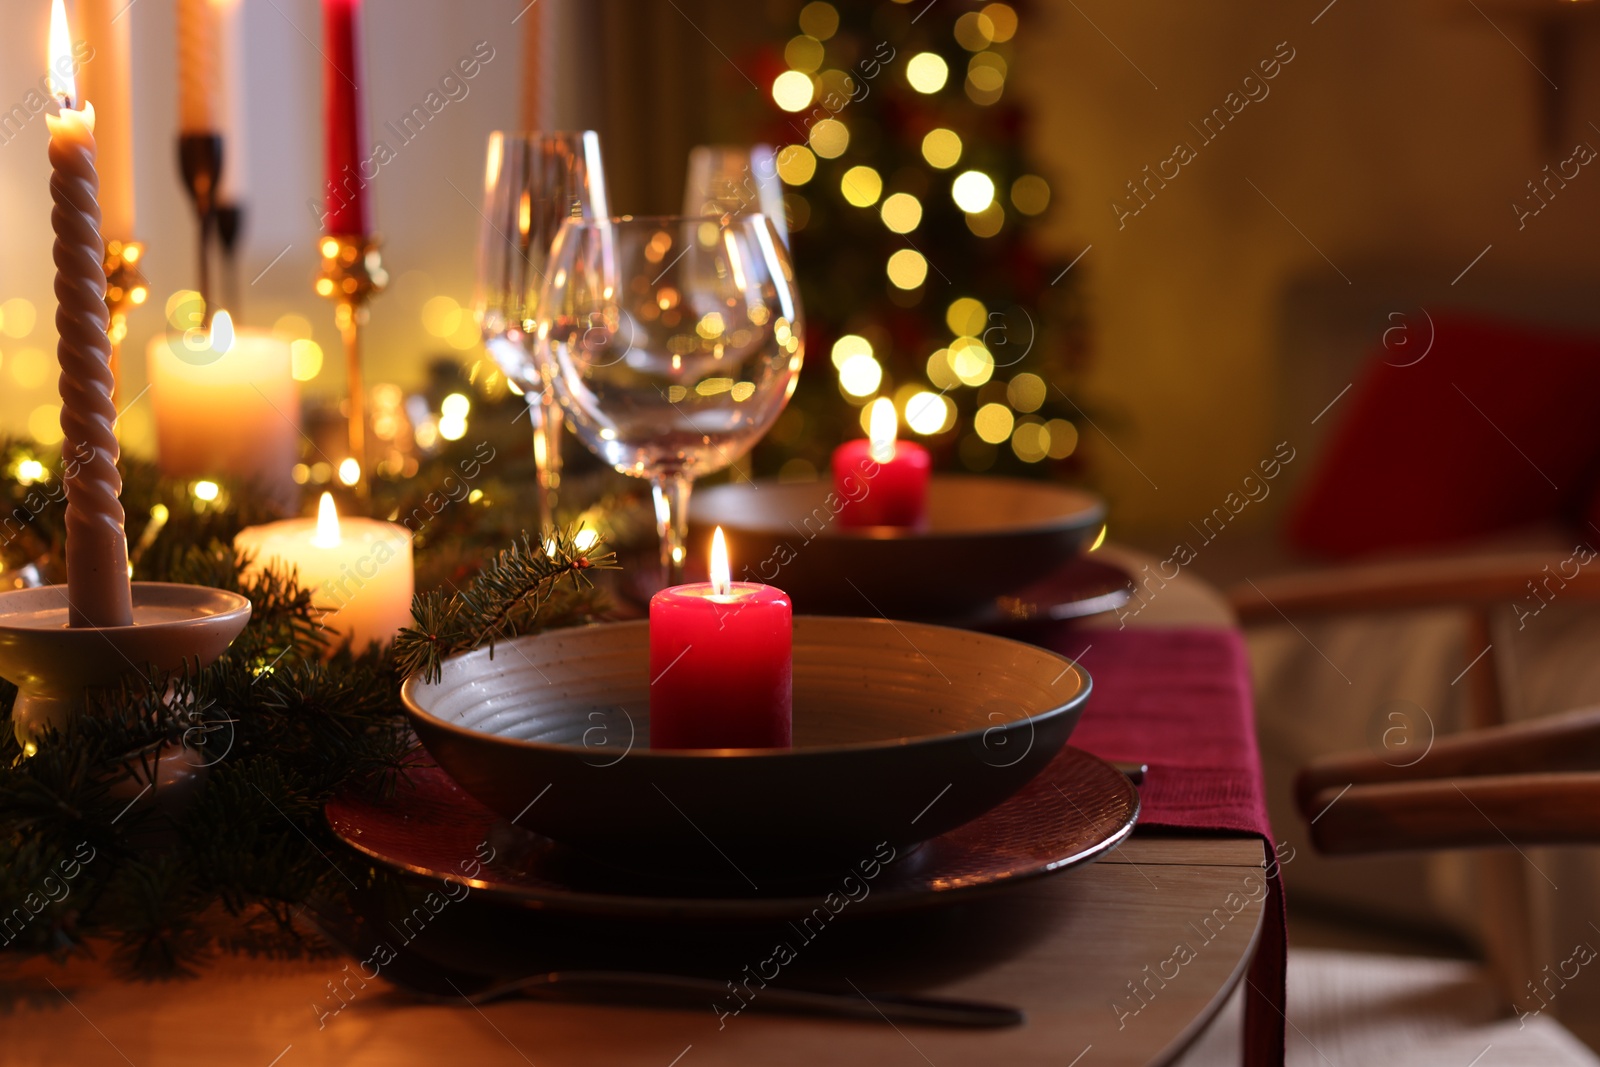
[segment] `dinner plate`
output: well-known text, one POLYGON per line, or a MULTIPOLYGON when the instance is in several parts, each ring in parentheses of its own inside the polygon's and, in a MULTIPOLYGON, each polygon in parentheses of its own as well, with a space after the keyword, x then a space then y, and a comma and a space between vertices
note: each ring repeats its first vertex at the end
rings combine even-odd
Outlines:
POLYGON ((1124 570, 1091 554, 1075 558, 1052 573, 1012 595, 1000 597, 963 623, 969 627, 995 628, 1081 618, 1116 610, 1132 600, 1135 587, 1134 579, 1124 570))
POLYGON ((739 482, 697 489, 690 502, 688 559, 709 559, 709 541, 716 525, 724 528, 736 578, 777 585, 791 595, 797 613, 961 621, 986 609, 999 597, 1015 594, 1081 553, 1103 529, 1106 511, 1103 501, 1088 492, 1052 483, 1011 478, 940 474, 929 480, 926 526, 843 528, 838 521, 840 499, 828 483, 739 482))
MULTIPOLYGON (((412 676, 400 690, 413 727, 430 756, 472 796, 519 825, 619 866, 724 872, 729 854, 759 882, 762 874, 827 869, 866 854, 881 841, 899 850, 967 823, 1021 790, 1065 745, 1091 693, 1090 675, 1065 657, 1032 644, 963 629, 877 619, 798 616, 792 630, 792 746, 777 748, 662 749, 651 745, 650 623, 644 620, 555 629, 449 658, 435 681, 412 676)), ((718 651, 709 644, 705 652, 684 650, 695 670, 714 668, 718 651)), ((725 619, 737 626, 737 607, 725 619)))
POLYGON ((500 902, 575 914, 653 919, 764 919, 803 916, 820 907, 857 914, 906 910, 940 904, 1090 862, 1113 849, 1132 832, 1139 810, 1138 792, 1125 776, 1094 756, 1068 746, 1029 785, 1006 802, 973 821, 911 848, 874 847, 831 873, 780 882, 752 882, 741 875, 732 856, 725 877, 715 881, 660 877, 606 866, 518 826, 479 804, 435 764, 414 765, 388 798, 348 789, 324 807, 328 824, 342 841, 384 867, 413 875, 459 883, 500 902))

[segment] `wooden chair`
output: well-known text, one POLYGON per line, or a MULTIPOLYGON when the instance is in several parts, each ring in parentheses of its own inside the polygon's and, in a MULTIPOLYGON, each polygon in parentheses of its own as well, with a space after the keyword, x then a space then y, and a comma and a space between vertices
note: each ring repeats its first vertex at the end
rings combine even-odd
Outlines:
POLYGON ((1537 969, 1533 956, 1526 860, 1516 849, 1535 845, 1600 844, 1600 707, 1509 725, 1506 720, 1510 605, 1538 596, 1544 600, 1600 602, 1600 565, 1560 567, 1561 555, 1517 553, 1365 564, 1251 581, 1230 591, 1229 599, 1243 624, 1294 623, 1311 618, 1455 608, 1467 613, 1466 658, 1486 649, 1461 678, 1467 688, 1468 728, 1458 735, 1435 738, 1424 755, 1400 762, 1367 752, 1327 756, 1305 767, 1296 781, 1296 802, 1318 850, 1332 855, 1480 847, 1493 850, 1474 857, 1486 922, 1481 924, 1488 965, 1505 1005, 1537 969))

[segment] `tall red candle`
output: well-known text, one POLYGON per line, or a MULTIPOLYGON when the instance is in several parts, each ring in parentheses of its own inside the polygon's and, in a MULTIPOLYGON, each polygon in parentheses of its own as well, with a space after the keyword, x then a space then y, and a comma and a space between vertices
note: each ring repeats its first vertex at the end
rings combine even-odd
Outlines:
POLYGON ((890 526, 917 527, 926 523, 926 496, 932 461, 926 449, 916 443, 895 440, 897 418, 892 400, 881 397, 873 403, 869 416, 869 437, 846 442, 835 450, 831 461, 836 494, 845 502, 838 515, 842 527, 890 526))
POLYGON ((323 0, 325 75, 325 203, 324 232, 335 235, 366 237, 370 228, 366 181, 362 168, 367 165, 361 88, 361 66, 358 60, 358 26, 362 0, 323 0))
POLYGON ((650 601, 650 742, 653 749, 788 748, 792 738, 792 606, 785 592, 759 583, 731 582, 724 539, 719 527, 713 538, 712 582, 667 587, 650 601))

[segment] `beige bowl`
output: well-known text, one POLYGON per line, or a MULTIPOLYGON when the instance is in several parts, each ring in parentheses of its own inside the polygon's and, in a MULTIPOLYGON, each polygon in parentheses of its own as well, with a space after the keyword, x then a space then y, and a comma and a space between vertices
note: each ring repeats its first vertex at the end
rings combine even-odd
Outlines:
POLYGON ((450 659, 435 685, 411 677, 401 691, 416 731, 429 752, 471 795, 518 825, 625 866, 671 865, 720 875, 808 868, 869 857, 881 841, 900 848, 962 825, 1007 799, 1037 774, 1065 744, 1089 695, 1090 678, 1069 660, 1043 649, 990 635, 927 625, 852 618, 798 617, 794 627, 794 748, 786 750, 651 751, 649 744, 647 621, 612 623, 525 637, 450 659))

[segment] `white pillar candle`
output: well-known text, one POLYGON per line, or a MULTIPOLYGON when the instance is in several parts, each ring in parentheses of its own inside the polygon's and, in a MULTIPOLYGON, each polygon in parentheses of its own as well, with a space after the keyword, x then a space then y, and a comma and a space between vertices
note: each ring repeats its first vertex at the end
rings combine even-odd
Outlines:
POLYGON ((386 646, 401 629, 410 624, 414 581, 411 532, 403 526, 371 519, 338 517, 331 494, 323 493, 317 518, 293 519, 247 528, 236 535, 235 549, 256 556, 248 575, 268 566, 296 568, 301 586, 314 591, 314 604, 324 612, 322 623, 334 636, 335 647, 348 637, 358 653, 374 641, 386 646))
POLYGON ((291 474, 300 454, 301 440, 298 388, 293 376, 290 344, 264 331, 233 330, 226 312, 218 312, 211 331, 192 329, 182 334, 170 333, 153 337, 147 349, 149 380, 157 428, 158 462, 164 475, 177 479, 228 477, 252 480, 283 513, 297 511, 299 492, 291 474))

